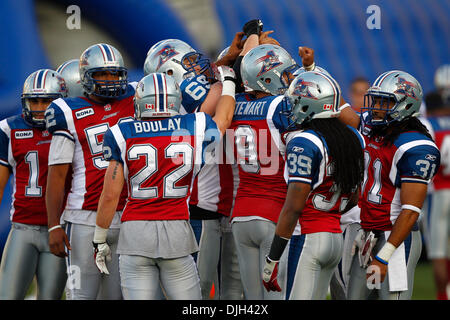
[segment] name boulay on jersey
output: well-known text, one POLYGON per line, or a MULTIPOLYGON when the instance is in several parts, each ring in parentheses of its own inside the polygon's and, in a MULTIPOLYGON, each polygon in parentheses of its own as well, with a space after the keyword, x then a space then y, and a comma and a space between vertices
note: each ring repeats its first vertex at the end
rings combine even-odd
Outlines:
POLYGON ((12 203, 10 214, 11 221, 20 223, 36 225, 47 225, 47 216, 45 202, 45 193, 47 182, 47 170, 48 156, 51 139, 51 136, 47 130, 41 130, 34 128, 26 123, 21 115, 17 115, 0 121, 0 164, 11 168, 14 176, 13 186, 12 203))
POLYGON ((247 94, 236 95, 236 105, 233 120, 230 127, 233 137, 234 143, 227 143, 227 155, 233 154, 239 167, 239 183, 232 215, 233 219, 237 217, 258 216, 276 222, 285 200, 287 188, 283 173, 284 169, 284 160, 285 146, 278 131, 286 127, 281 114, 283 96, 270 96, 255 100, 247 94), (228 150, 231 146, 232 150, 228 150))
POLYGON ((220 134, 215 123, 210 116, 200 112, 194 114, 182 115, 158 120, 146 121, 136 121, 121 123, 111 128, 105 136, 104 147, 105 159, 120 161, 124 166, 125 178, 127 182, 129 197, 122 215, 122 221, 139 220, 189 220, 188 200, 191 190, 193 180, 203 165, 206 149, 219 138, 220 134))
MULTIPOLYGON (((129 84, 127 95, 106 105, 98 104, 84 97, 57 99, 47 108, 46 115, 47 127, 53 135, 61 135, 75 142, 74 156, 72 161, 73 171, 72 186, 67 201, 66 209, 85 210, 97 210, 98 203, 103 187, 104 174, 109 163, 104 160, 102 152, 103 137, 106 131, 115 124, 132 120, 134 116, 134 105, 133 101, 135 86, 129 84)), ((125 204, 127 193, 125 187, 116 210, 122 210, 125 204)))
MULTIPOLYGON (((311 185, 311 190, 299 219, 302 234, 321 232, 342 233, 340 223, 341 213, 345 208, 350 198, 351 194, 342 194, 338 191, 331 175, 333 170, 332 163, 326 143, 317 133, 312 130, 294 131, 286 135, 286 164, 285 173, 288 177, 288 183, 295 182, 307 183, 311 185)), ((353 128, 349 127, 359 138, 363 148, 364 146, 364 140, 360 133, 353 128)))
POLYGON ((434 190, 450 189, 450 116, 432 117, 428 118, 434 132, 434 139, 436 144, 440 151, 441 155, 441 164, 439 169, 433 179, 434 190))
POLYGON ((413 131, 401 133, 391 146, 383 146, 383 139, 375 138, 369 139, 368 135, 364 135, 366 146, 364 154, 365 164, 365 175, 362 187, 362 194, 359 203, 361 210, 361 224, 363 228, 387 231, 391 229, 401 211, 400 190, 402 182, 423 183, 428 184, 435 174, 440 165, 440 153, 434 142, 423 134, 413 131))

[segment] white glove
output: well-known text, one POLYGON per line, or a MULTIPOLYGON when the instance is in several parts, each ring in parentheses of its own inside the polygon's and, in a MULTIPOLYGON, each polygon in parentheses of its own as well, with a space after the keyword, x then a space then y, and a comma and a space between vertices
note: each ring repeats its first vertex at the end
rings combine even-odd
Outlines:
POLYGON ((374 233, 371 230, 368 234, 362 229, 360 229, 353 243, 351 255, 355 255, 356 247, 358 247, 358 255, 359 263, 362 268, 367 268, 370 263, 372 259, 371 253, 378 239, 376 238, 374 233))
POLYGON ((234 71, 231 67, 225 66, 220 66, 217 68, 219 72, 219 79, 222 83, 227 80, 229 80, 235 82, 236 80, 236 75, 234 71))
POLYGON ((109 272, 106 266, 106 261, 111 261, 111 251, 109 245, 105 242, 101 243, 97 243, 93 242, 94 248, 94 258, 96 265, 100 272, 109 275, 109 272))

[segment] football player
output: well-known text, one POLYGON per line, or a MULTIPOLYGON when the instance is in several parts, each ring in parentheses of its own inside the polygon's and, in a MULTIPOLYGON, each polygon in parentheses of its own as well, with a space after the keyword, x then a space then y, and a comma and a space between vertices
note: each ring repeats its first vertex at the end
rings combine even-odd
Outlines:
POLYGON ((127 73, 121 54, 117 49, 108 44, 100 43, 89 47, 81 55, 79 62, 79 73, 85 96, 80 97, 55 100, 47 109, 45 113, 47 129, 53 134, 50 150, 46 200, 48 212, 49 242, 52 253, 60 257, 66 257, 69 276, 66 295, 68 299, 96 299, 97 297, 105 299, 122 299, 118 267, 118 257, 115 252, 119 232, 121 212, 125 204, 127 192, 124 188, 108 237, 113 251, 112 260, 108 262, 110 271, 109 276, 101 275, 88 251, 92 249, 92 239, 94 231, 97 207, 103 184, 103 179, 108 163, 103 159, 102 150, 103 136, 110 127, 120 122, 131 120, 134 115, 133 97, 135 84, 128 84, 127 73), (65 207, 63 202, 64 196, 63 185, 71 165, 73 169, 73 178, 65 207))
POLYGON ((361 229, 355 239, 356 251, 351 266, 348 293, 348 299, 366 299, 373 288, 379 290, 380 299, 410 299, 412 295, 415 268, 419 258, 422 245, 421 236, 417 222, 427 191, 428 183, 440 167, 440 153, 424 125, 417 118, 422 99, 422 89, 420 83, 411 75, 402 71, 394 70, 382 73, 368 90, 361 118, 351 109, 347 107, 341 110, 340 119, 347 124, 357 124, 366 141, 365 156, 365 177, 361 190, 361 196, 358 204, 360 208, 361 229))
POLYGON ((260 274, 264 266, 264 260, 270 248, 270 244, 285 197, 286 191, 286 185, 283 175, 285 146, 281 139, 279 128, 285 128, 286 124, 280 116, 283 97, 283 85, 281 81, 282 71, 295 63, 287 51, 278 46, 269 44, 259 45, 259 36, 262 31, 262 25, 259 20, 255 20, 242 28, 247 36, 243 49, 234 66, 239 67, 243 84, 247 88, 248 92, 237 95, 235 112, 231 128, 233 132, 231 139, 235 143, 226 145, 234 150, 227 154, 234 154, 239 170, 239 182, 232 215, 232 231, 236 245, 242 282, 246 299, 282 299, 282 295, 278 293, 269 293, 265 291, 260 279, 260 274))
POLYGON ((301 232, 304 236, 294 281, 288 299, 296 300, 325 299, 333 272, 342 257, 343 240, 340 226, 341 212, 345 212, 351 198, 356 204, 358 184, 362 181, 364 169, 363 152, 364 139, 355 129, 345 126, 336 118, 339 114, 340 96, 340 88, 333 78, 319 72, 313 71, 300 74, 291 84, 286 94, 291 111, 289 118, 296 130, 286 134, 286 170, 289 176, 287 195, 279 217, 270 251, 266 259, 263 275, 263 283, 268 291, 281 291, 276 278, 280 258, 299 220, 301 227, 301 232), (353 154, 350 159, 347 154, 353 154))
POLYGON ((44 195, 46 191, 47 166, 51 137, 45 126, 44 112, 47 107, 54 99, 66 97, 67 93, 65 82, 61 75, 51 69, 41 69, 31 74, 24 83, 22 97, 22 114, 5 119, 0 122, 0 200, 3 195, 3 191, 11 173, 14 177, 10 220, 12 225, 3 253, 0 270, 0 300, 24 299, 34 276, 37 280, 37 299, 61 299, 66 282, 66 271, 64 259, 54 256, 50 251, 48 240, 47 217, 44 195))
POLYGON ((432 188, 433 191, 428 199, 428 204, 429 208, 427 220, 428 224, 426 229, 427 237, 427 250, 428 258, 432 261, 434 278, 437 292, 436 296, 437 300, 448 300, 447 287, 448 289, 450 278, 450 247, 449 243, 450 235, 450 192, 450 65, 443 65, 436 70, 435 77, 435 86, 437 90, 426 95, 426 107, 428 120, 431 125, 431 132, 435 142, 441 152, 441 165, 434 178, 432 188))
POLYGON ((235 102, 234 97, 234 71, 227 67, 220 67, 223 90, 214 118, 202 112, 185 115, 179 115, 181 100, 181 92, 174 78, 161 73, 153 73, 144 77, 138 84, 135 97, 136 121, 120 124, 111 128, 105 136, 104 151, 105 159, 110 161, 107 171, 98 211, 97 224, 94 237, 97 264, 102 271, 107 272, 105 260, 110 254, 107 238, 107 232, 115 211, 125 179, 129 187, 128 202, 123 214, 119 245, 121 281, 125 299, 154 299, 160 283, 164 288, 168 299, 201 299, 200 283, 195 263, 191 255, 199 249, 189 222, 188 199, 193 178, 199 171, 204 163, 208 147, 214 141, 218 142, 231 122, 235 102))
MULTIPOLYGON (((225 299, 240 299, 242 292, 239 277, 233 272, 227 272, 234 264, 236 257, 232 254, 233 250, 223 240, 221 244, 220 230, 228 230, 228 216, 230 215, 233 198, 233 189, 232 170, 230 164, 218 163, 220 151, 217 156, 206 164, 195 179, 189 203, 190 213, 190 221, 200 247, 199 254, 193 254, 198 266, 203 298, 209 300, 212 284, 215 282, 216 296, 225 299), (219 287, 216 278, 221 246, 226 250, 231 250, 225 259, 220 262, 224 265, 221 276, 226 277, 220 282, 224 285, 219 287)), ((221 82, 216 80, 215 65, 202 55, 187 44, 179 40, 170 39, 155 46, 147 57, 144 69, 146 73, 153 72, 163 72, 174 77, 179 84, 182 94, 182 113, 204 112, 211 116, 215 115, 216 109, 221 88, 221 82)), ((238 48, 232 49, 238 46, 239 35, 237 35, 231 46, 231 52, 240 52, 238 48)), ((231 58, 229 53, 226 58, 231 58)))

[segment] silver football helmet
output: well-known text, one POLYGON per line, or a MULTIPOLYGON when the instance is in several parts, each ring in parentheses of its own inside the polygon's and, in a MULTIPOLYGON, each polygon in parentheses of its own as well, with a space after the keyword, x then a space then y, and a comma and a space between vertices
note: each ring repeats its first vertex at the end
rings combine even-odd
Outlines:
POLYGON ((76 97, 83 96, 84 91, 82 86, 79 71, 79 60, 73 59, 65 62, 60 65, 56 70, 64 79, 66 84, 68 93, 68 97, 76 97))
POLYGON ((361 112, 368 111, 368 115, 364 118, 364 122, 369 125, 386 125, 394 121, 401 121, 409 117, 415 117, 420 115, 420 109, 423 93, 420 83, 411 75, 402 71, 395 70, 382 73, 368 90, 365 96, 365 102, 361 112), (386 111, 383 119, 374 118, 373 110, 386 111), (391 100, 395 103, 392 107, 388 106, 391 100))
POLYGON ((291 112, 288 117, 291 125, 299 125, 307 122, 313 119, 322 118, 332 118, 340 115, 339 106, 341 90, 337 82, 332 78, 326 74, 315 71, 303 72, 293 80, 285 94, 291 106, 291 112))
POLYGON ((190 45, 183 41, 176 39, 168 39, 159 42, 155 47, 150 48, 144 64, 144 74, 147 75, 151 73, 163 72, 174 77, 177 83, 179 84, 184 80, 183 76, 186 72, 182 65, 182 59, 184 55, 190 52, 197 52, 190 45))
POLYGON ((102 97, 109 98, 117 98, 126 94, 128 82, 127 77, 127 69, 125 68, 122 56, 118 50, 111 45, 100 43, 91 46, 84 51, 81 56, 79 62, 79 71, 82 87, 87 94, 91 94, 102 97), (94 78, 93 73, 105 71, 118 75, 118 80, 99 80, 94 78))
MULTIPOLYGON (((304 67, 300 67, 298 64, 294 64, 287 68, 283 71, 281 77, 281 81, 284 87, 287 89, 292 81, 299 75, 307 71, 304 67)), ((318 66, 315 66, 314 69, 310 70, 311 71, 317 71, 325 74, 331 77, 331 75, 324 69, 318 66)))
POLYGON ((36 114, 44 114, 44 111, 33 111, 30 105, 30 99, 41 98, 46 98, 54 100, 54 99, 67 97, 67 90, 65 82, 62 76, 54 70, 46 69, 41 69, 28 76, 24 83, 23 90, 21 97, 22 105, 22 109, 24 120, 29 124, 35 127, 41 128, 45 128, 45 118, 36 118, 36 114))
POLYGON ((141 79, 137 85, 134 99, 135 111, 135 118, 139 120, 143 118, 166 117, 170 117, 179 114, 181 103, 181 91, 177 83, 174 78, 163 73, 152 73, 141 79))
POLYGON ((283 94, 286 90, 286 88, 281 81, 281 76, 284 70, 289 67, 296 64, 295 60, 291 56, 286 50, 281 47, 276 45, 264 44, 256 47, 247 52, 242 60, 241 69, 241 75, 244 86, 250 90, 261 91, 275 95, 283 94))

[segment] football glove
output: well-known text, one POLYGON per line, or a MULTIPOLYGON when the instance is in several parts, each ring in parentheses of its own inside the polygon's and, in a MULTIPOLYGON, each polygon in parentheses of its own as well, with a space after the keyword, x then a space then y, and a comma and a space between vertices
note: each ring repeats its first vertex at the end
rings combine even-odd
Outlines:
POLYGON ((94 257, 95 263, 100 272, 109 275, 109 272, 106 266, 106 261, 111 261, 111 251, 109 245, 105 242, 101 243, 97 243, 93 242, 94 250, 94 257))
POLYGON ((371 231, 367 233, 362 229, 360 229, 354 241, 352 248, 351 255, 353 256, 356 252, 356 248, 358 248, 358 257, 359 263, 361 268, 367 268, 371 262, 373 258, 371 254, 374 247, 378 239, 376 238, 374 233, 371 231))
POLYGON ((274 261, 270 259, 270 258, 266 256, 266 262, 263 271, 263 284, 266 289, 268 292, 273 291, 281 292, 281 289, 277 281, 278 267, 279 261, 274 261))
POLYGON ((243 27, 243 31, 246 35, 248 38, 251 34, 255 34, 259 36, 261 32, 263 29, 263 24, 261 20, 259 19, 255 19, 248 21, 243 27))
POLYGON ((233 68, 226 66, 220 66, 216 69, 218 69, 219 75, 219 79, 222 83, 227 80, 232 81, 235 83, 236 81, 236 75, 234 70, 233 69, 233 68))

